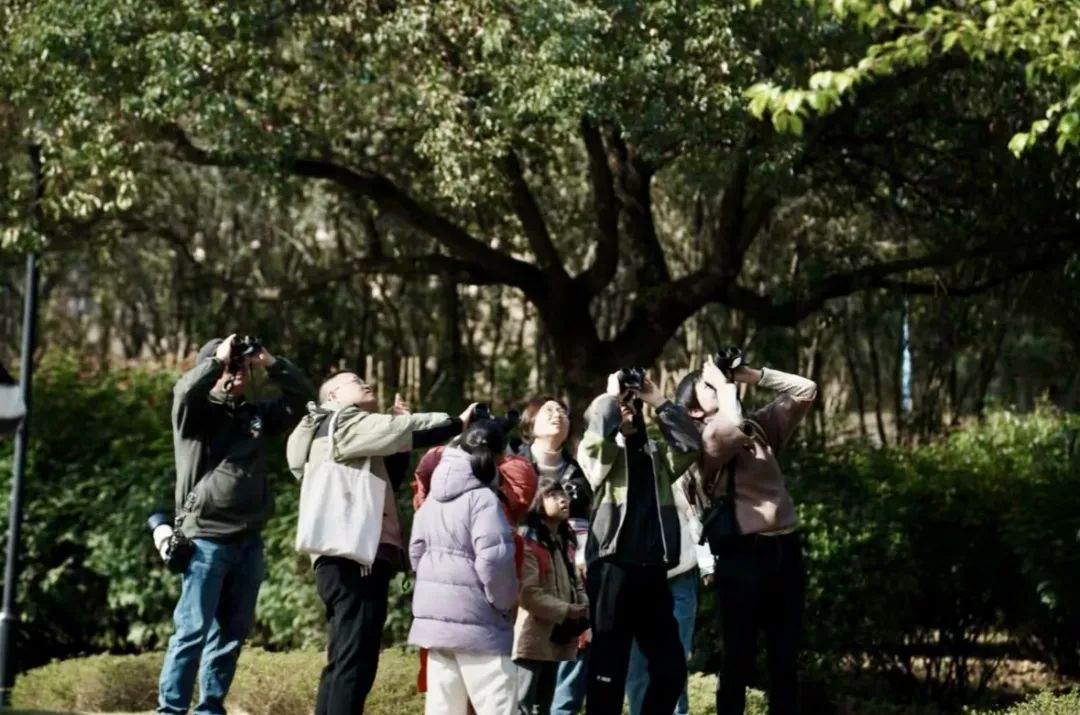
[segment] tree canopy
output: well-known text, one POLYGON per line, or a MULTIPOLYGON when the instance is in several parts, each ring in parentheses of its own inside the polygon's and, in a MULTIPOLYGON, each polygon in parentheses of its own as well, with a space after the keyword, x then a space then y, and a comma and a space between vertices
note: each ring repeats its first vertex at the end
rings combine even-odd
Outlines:
POLYGON ((174 252, 168 261, 212 286, 232 284, 240 297, 267 288, 224 265, 245 250, 258 266, 278 265, 276 293, 282 304, 360 276, 393 275, 423 286, 431 275, 446 283, 511 287, 538 316, 564 388, 578 394, 617 364, 652 363, 687 320, 709 305, 737 313, 762 326, 796 326, 836 299, 870 289, 901 295, 973 295, 1005 284, 1021 274, 1058 268, 1075 253, 1075 162, 1025 138, 1019 160, 1017 131, 1044 132, 1051 126, 1030 121, 1046 107, 1065 146, 1073 135, 1070 53, 1076 11, 1064 0, 1031 15, 1031 1, 990 4, 835 2, 536 1, 264 3, 256 7, 193 1, 148 5, 131 0, 48 0, 11 4, 2 12, 6 35, 0 57, 4 122, 5 246, 161 237, 174 252), (178 233, 176 181, 223 196, 257 188, 253 205, 291 217, 265 224, 266 235, 210 253, 205 231, 178 233), (38 222, 30 221, 26 143, 41 145, 47 185, 38 222))

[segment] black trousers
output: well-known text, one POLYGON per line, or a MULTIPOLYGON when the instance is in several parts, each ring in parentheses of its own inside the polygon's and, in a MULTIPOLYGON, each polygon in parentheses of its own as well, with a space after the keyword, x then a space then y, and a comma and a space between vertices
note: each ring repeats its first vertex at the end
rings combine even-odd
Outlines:
POLYGON ((587 715, 622 715, 631 643, 636 640, 648 663, 649 684, 643 700, 642 715, 672 715, 687 680, 686 660, 674 611, 674 606, 664 567, 629 566, 602 559, 589 566, 586 585, 589 597, 593 637, 589 651, 586 711, 587 715))
POLYGON ((318 594, 325 604, 328 627, 328 661, 320 679, 315 715, 358 715, 363 713, 365 701, 373 685, 377 670, 383 628, 387 617, 389 583, 393 569, 382 559, 375 562, 369 575, 362 575, 362 565, 352 560, 335 557, 320 557, 316 563, 315 574, 318 594))
POLYGON ((561 661, 542 661, 523 659, 515 660, 518 677, 518 715, 549 715, 554 695, 558 669, 561 661))
POLYGON ((718 590, 723 644, 723 657, 716 699, 718 715, 742 715, 745 709, 746 691, 752 677, 756 658, 758 634, 764 630, 769 681, 768 694, 770 715, 798 715, 798 660, 804 609, 806 575, 800 535, 793 533, 781 536, 745 536, 724 553, 716 554, 714 581, 718 590))

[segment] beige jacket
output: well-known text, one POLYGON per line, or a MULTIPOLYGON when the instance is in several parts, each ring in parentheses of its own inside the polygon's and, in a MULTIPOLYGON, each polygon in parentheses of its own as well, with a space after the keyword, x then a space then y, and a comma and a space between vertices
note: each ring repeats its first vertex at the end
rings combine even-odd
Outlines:
MULTIPOLYGON (((577 638, 573 638, 569 643, 555 643, 551 641, 551 633, 556 624, 565 621, 571 604, 587 604, 584 584, 578 580, 576 588, 567 570, 566 561, 560 553, 551 553, 544 547, 526 536, 521 581, 521 590, 514 636, 512 658, 545 661, 575 660, 578 653, 577 638), (541 576, 541 564, 537 554, 538 548, 542 554, 541 558, 546 562, 541 576)), ((556 544, 562 547, 560 540, 555 536, 556 544)))
POLYGON ((750 435, 743 433, 738 422, 718 416, 710 420, 703 433, 704 452, 699 466, 707 495, 715 498, 727 492, 727 465, 734 461, 736 514, 741 534, 770 534, 781 533, 798 527, 797 515, 776 456, 786 445, 799 423, 809 412, 817 393, 817 384, 806 378, 772 369, 763 369, 759 386, 779 392, 779 396, 768 404, 752 413, 747 421, 753 428, 750 435))

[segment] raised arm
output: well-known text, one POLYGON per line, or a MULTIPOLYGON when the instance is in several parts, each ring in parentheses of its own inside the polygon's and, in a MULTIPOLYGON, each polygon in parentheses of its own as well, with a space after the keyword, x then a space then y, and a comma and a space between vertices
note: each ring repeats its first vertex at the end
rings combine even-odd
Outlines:
POLYGON ((645 379, 639 394, 642 400, 654 408, 661 432, 669 448, 664 454, 676 478, 684 472, 698 459, 702 449, 702 439, 700 431, 684 407, 666 399, 657 385, 651 379, 645 379))
POLYGON ((413 432, 431 428, 451 421, 446 413, 420 413, 408 415, 398 415, 366 412, 354 406, 342 408, 338 415, 333 436, 336 458, 345 461, 358 458, 377 456, 386 456, 413 449, 413 432))
POLYGON ((281 391, 281 396, 266 403, 265 408, 268 422, 267 428, 270 433, 277 434, 293 428, 306 412, 306 406, 308 402, 315 399, 315 391, 307 377, 293 364, 285 359, 268 356, 268 360, 260 362, 265 365, 269 379, 277 385, 281 391))
POLYGON ((809 413, 817 393, 817 384, 809 379, 769 368, 758 369, 743 367, 735 371, 735 381, 745 382, 776 391, 781 394, 770 403, 756 411, 753 416, 762 426, 774 450, 778 451, 786 445, 798 424, 809 413))
POLYGON ((225 364, 217 358, 204 359, 182 375, 173 388, 173 427, 181 436, 188 437, 198 430, 198 416, 211 390, 223 373, 225 364))
POLYGON ((618 399, 609 393, 596 397, 585 412, 588 424, 577 451, 577 461, 593 491, 597 491, 606 479, 620 451, 615 441, 615 437, 622 420, 618 399))

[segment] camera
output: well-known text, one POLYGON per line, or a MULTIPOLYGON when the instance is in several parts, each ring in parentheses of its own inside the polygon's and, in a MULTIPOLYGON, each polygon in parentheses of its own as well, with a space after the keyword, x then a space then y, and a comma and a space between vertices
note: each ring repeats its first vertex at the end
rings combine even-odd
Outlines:
POLYGON ((557 624, 553 627, 550 639, 553 643, 560 644, 565 644, 570 642, 582 633, 589 628, 589 622, 587 618, 579 618, 577 619, 569 619, 557 624))
POLYGON ((180 529, 180 518, 176 519, 175 524, 170 524, 170 519, 167 513, 159 510, 152 513, 147 522, 152 534, 155 546, 158 550, 167 568, 174 573, 182 573, 186 568, 194 553, 195 545, 180 529))
POLYGON ((643 386, 645 378, 646 372, 645 368, 635 367, 620 369, 617 374, 621 399, 624 404, 630 404, 633 398, 632 391, 640 390, 643 386))
POLYGON ((505 414, 501 416, 494 415, 489 404, 485 403, 479 403, 473 408, 472 417, 472 421, 489 420, 495 422, 504 435, 512 431, 520 420, 520 413, 516 410, 507 410, 505 414))
POLYGON ((733 380, 733 374, 734 370, 745 364, 742 352, 738 347, 726 347, 721 349, 716 353, 712 357, 714 363, 724 374, 729 380, 733 380))
POLYGON ((262 349, 261 341, 257 337, 245 335, 241 336, 237 335, 232 341, 229 362, 229 372, 237 372, 243 368, 244 361, 258 355, 262 349))

